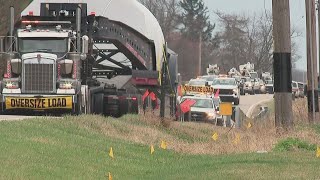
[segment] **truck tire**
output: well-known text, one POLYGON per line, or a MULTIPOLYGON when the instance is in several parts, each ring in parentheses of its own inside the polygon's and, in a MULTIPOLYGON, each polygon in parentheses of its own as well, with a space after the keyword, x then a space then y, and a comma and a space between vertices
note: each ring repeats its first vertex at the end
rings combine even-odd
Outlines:
POLYGON ((81 115, 82 113, 81 100, 78 95, 77 101, 78 102, 74 104, 74 115, 81 115))
POLYGON ((238 98, 234 100, 234 105, 239 105, 240 101, 240 99, 238 98))
POLYGON ((129 104, 130 102, 130 104, 128 112, 130 114, 139 114, 139 107, 138 100, 130 100, 129 104))
POLYGON ((96 93, 98 94, 94 94, 93 97, 93 113, 96 114, 103 114, 104 105, 103 100, 104 102, 104 97, 103 93, 96 93))
POLYGON ((128 114, 129 110, 129 106, 127 98, 121 98, 123 99, 119 99, 119 115, 121 116, 127 114, 128 114))

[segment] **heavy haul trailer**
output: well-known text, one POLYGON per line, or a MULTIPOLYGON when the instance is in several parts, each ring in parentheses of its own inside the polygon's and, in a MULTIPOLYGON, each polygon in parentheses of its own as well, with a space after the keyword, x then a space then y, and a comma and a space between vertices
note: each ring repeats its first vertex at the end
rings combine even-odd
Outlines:
MULTIPOLYGON (((5 65, 1 87, 1 98, 2 112, 8 112, 16 110, 34 110, 38 111, 67 110, 78 114, 83 113, 91 113, 108 115, 117 117, 129 113, 138 113, 138 104, 137 97, 128 94, 125 89, 118 89, 113 85, 101 82, 95 76, 111 78, 120 75, 132 75, 132 83, 138 88, 147 88, 152 90, 161 97, 162 115, 164 111, 164 95, 168 71, 167 64, 173 64, 165 60, 161 63, 163 71, 158 71, 154 42, 132 28, 123 23, 92 14, 87 15, 87 4, 63 3, 41 3, 40 16, 33 16, 31 12, 28 16, 23 16, 14 26, 13 13, 15 9, 11 8, 11 29, 7 38, 3 38, 2 45, 1 62, 5 65), (117 61, 112 57, 119 53, 124 54, 130 62, 131 66, 127 64, 117 61), (107 48, 112 44, 117 49, 107 48)), ((163 53, 166 53, 165 46, 163 53)))

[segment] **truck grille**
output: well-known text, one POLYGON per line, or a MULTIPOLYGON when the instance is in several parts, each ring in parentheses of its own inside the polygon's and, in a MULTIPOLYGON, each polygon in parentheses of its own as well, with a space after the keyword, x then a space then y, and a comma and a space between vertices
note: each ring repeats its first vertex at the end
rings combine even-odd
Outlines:
MULTIPOLYGON (((219 94, 223 95, 221 94, 226 95, 232 95, 233 94, 233 90, 231 89, 220 89, 219 94)), ((217 89, 216 90, 215 88, 214 93, 216 93, 217 89)))
POLYGON ((23 88, 23 92, 26 93, 53 93, 55 90, 55 84, 54 79, 55 81, 54 72, 54 64, 24 64, 24 74, 23 78, 24 78, 22 86, 23 88))
MULTIPOLYGON (((206 119, 206 113, 202 112, 196 112, 192 111, 191 114, 191 121, 205 121, 206 119)), ((190 122, 189 115, 187 112, 185 115, 184 113, 184 116, 185 120, 189 120, 190 122)))

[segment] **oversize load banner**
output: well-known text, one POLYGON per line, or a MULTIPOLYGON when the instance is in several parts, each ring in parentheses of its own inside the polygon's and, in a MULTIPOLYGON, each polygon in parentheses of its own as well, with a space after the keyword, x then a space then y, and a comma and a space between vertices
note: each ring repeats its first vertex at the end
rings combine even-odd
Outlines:
POLYGON ((27 98, 21 97, 6 97, 6 109, 34 109, 38 110, 55 109, 72 109, 72 105, 73 101, 71 96, 66 96, 68 97, 58 97, 38 98, 33 98, 25 97, 27 98))
POLYGON ((214 93, 214 88, 213 88, 209 86, 191 86, 185 85, 184 87, 183 85, 183 90, 186 92, 190 92, 205 93, 214 93))

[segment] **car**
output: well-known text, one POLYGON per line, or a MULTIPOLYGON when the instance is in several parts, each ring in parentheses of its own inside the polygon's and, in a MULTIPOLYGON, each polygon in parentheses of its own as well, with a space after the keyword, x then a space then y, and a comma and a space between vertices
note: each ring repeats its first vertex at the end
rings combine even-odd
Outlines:
POLYGON ((266 94, 266 86, 263 80, 260 79, 259 81, 260 87, 260 93, 262 94, 266 94))
POLYGON ((240 92, 239 87, 236 82, 235 78, 215 78, 211 86, 215 90, 215 94, 219 89, 219 96, 222 102, 233 102, 235 106, 236 105, 239 105, 240 99, 240 92))
POLYGON ((294 99, 299 97, 299 90, 298 83, 296 81, 292 81, 292 98, 294 99))
POLYGON ((274 87, 273 80, 266 80, 265 84, 266 88, 266 92, 270 94, 274 94, 274 87))
POLYGON ((251 79, 251 81, 253 85, 254 94, 256 94, 260 93, 260 86, 259 79, 257 78, 253 79, 251 79))
POLYGON ((206 76, 202 76, 201 79, 203 79, 207 81, 209 86, 210 85, 211 85, 214 79, 218 77, 217 75, 204 75, 206 76))
POLYGON ((191 79, 187 84, 187 85, 192 86, 206 86, 207 82, 206 84, 207 81, 206 80, 201 78, 196 78, 198 79, 191 79))
POLYGON ((304 93, 305 95, 304 90, 304 83, 300 82, 298 82, 298 90, 299 88, 298 93, 300 98, 304 98, 304 93))
POLYGON ((189 117, 189 113, 185 113, 183 116, 184 120, 195 121, 199 121, 210 122, 215 123, 221 119, 223 117, 219 115, 218 110, 219 105, 217 103, 220 101, 217 99, 215 99, 210 96, 200 95, 197 95, 193 96, 183 96, 180 101, 179 104, 180 104, 187 100, 193 100, 196 102, 190 107, 191 117, 189 117))
POLYGON ((247 93, 251 95, 254 95, 253 83, 251 81, 250 77, 242 77, 244 78, 240 78, 242 79, 243 87, 243 94, 241 95, 245 95, 247 93))

